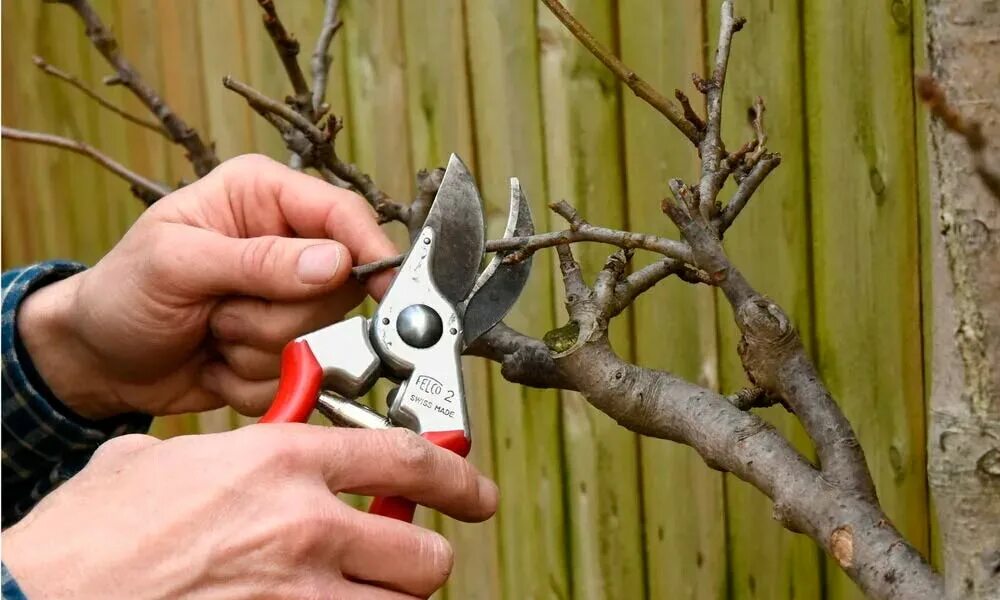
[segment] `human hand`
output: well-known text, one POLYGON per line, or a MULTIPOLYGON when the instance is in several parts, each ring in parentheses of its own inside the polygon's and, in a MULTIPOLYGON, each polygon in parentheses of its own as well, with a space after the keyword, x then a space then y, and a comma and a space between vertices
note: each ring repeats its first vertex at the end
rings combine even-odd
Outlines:
MULTIPOLYGON (((348 277, 353 263, 373 261, 397 253, 377 224, 370 208, 360 196, 332 186, 262 156, 248 155, 229 160, 205 177, 161 199, 138 219, 119 243, 91 269, 28 295, 18 314, 18 329, 38 370, 56 396, 82 416, 97 419, 134 411, 157 415, 207 410, 228 404, 245 415, 262 415, 276 392, 282 346, 292 338, 342 318, 363 299, 363 287, 348 277)), ((370 279, 367 290, 377 297, 386 290, 389 274, 370 279)))
POLYGON ((103 444, 84 470, 39 503, 22 521, 2 533, 4 562, 29 598, 317 598, 386 599, 428 596, 445 583, 454 561, 449 543, 439 534, 405 522, 361 512, 340 501, 331 492, 406 497, 466 521, 481 521, 492 515, 497 505, 497 487, 456 454, 437 448, 406 429, 373 431, 294 424, 255 425, 227 433, 177 437, 163 442, 144 435, 128 435, 103 444))

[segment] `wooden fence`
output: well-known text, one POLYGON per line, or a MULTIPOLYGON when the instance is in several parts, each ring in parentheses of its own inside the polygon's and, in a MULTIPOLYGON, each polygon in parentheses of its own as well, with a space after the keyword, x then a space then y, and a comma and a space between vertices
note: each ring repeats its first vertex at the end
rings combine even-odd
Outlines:
MULTIPOLYGON (((749 25, 737 36, 726 98, 728 140, 746 138, 745 111, 758 94, 766 98, 770 145, 784 160, 725 241, 737 263, 757 287, 778 300, 794 317, 834 394, 859 433, 888 515, 917 547, 928 552, 931 536, 925 473, 925 394, 923 242, 927 229, 922 119, 914 104, 911 75, 923 59, 921 0, 747 0, 736 3, 749 25)), ((531 200, 539 228, 561 226, 543 208, 549 200, 570 198, 592 222, 663 234, 673 231, 658 209, 669 177, 694 178, 697 159, 689 143, 593 60, 541 6, 529 0, 345 0, 345 27, 336 37, 328 99, 347 124, 337 145, 395 196, 411 196, 416 168, 440 165, 453 150, 473 166, 487 201, 491 231, 497 232, 505 217, 507 177, 517 175, 531 200)), ((471 459, 502 486, 501 511, 487 524, 466 525, 423 514, 455 542, 458 562, 446 598, 672 598, 847 599, 861 594, 807 538, 786 532, 770 518, 770 501, 736 478, 712 471, 689 449, 662 441, 637 438, 572 394, 526 389, 504 382, 495 368, 470 360, 466 370, 477 442, 471 459)), ((252 0, 95 0, 128 56, 181 115, 214 141, 223 158, 252 151, 286 158, 279 136, 220 83, 227 72, 278 98, 290 90, 252 0)), ((109 72, 69 8, 28 0, 3 2, 3 124, 84 139, 147 175, 172 183, 193 176, 180 151, 152 133, 126 124, 33 67, 33 53, 95 84, 109 72)), ((3 142, 3 267, 60 256, 93 262, 111 247, 141 211, 125 185, 81 158, 58 150, 3 142)), ((645 296, 612 327, 617 351, 644 365, 666 369, 730 392, 744 384, 730 310, 711 290, 669 281, 645 296)), ((592 31, 659 89, 682 88, 694 96, 689 73, 702 72, 715 44, 718 0, 574 0, 569 6, 592 31)), ((508 321, 539 336, 562 320, 561 289, 547 254, 538 258, 526 296, 508 321)), ((310 51, 323 9, 319 0, 278 2, 284 21, 310 51)), ((246 422, 225 412, 158 420, 158 435, 225 429, 246 422)), ((780 409, 764 413, 808 452, 805 435, 780 409)), ((595 246, 580 249, 586 268, 596 269, 609 249, 595 246)), ((104 90, 117 103, 139 113, 138 103, 119 87, 104 90)))

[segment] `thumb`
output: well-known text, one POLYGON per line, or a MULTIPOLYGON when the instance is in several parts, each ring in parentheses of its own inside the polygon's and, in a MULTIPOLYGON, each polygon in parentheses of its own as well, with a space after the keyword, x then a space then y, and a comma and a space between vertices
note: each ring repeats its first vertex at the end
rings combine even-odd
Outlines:
POLYGON ((190 259, 184 273, 195 292, 206 294, 235 294, 261 297, 271 300, 301 300, 324 294, 342 285, 349 276, 352 265, 351 255, 344 245, 333 240, 292 238, 277 236, 264 236, 248 238, 232 238, 202 230, 198 243, 189 244, 182 250, 190 259))

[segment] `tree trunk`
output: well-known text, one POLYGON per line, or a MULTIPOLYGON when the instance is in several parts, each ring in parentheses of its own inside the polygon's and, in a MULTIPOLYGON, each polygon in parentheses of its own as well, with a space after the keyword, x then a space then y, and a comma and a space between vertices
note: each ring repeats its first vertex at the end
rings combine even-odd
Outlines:
MULTIPOLYGON (((1000 599, 1000 198, 993 197, 974 172, 970 151, 963 138, 935 121, 930 131, 931 219, 933 290, 933 373, 929 446, 929 478, 944 544, 943 555, 948 598, 1000 599)), ((948 93, 950 101, 966 118, 981 123, 988 142, 987 155, 997 158, 1000 129, 1000 6, 997 0, 928 0, 927 22, 930 64, 934 75, 948 93)))

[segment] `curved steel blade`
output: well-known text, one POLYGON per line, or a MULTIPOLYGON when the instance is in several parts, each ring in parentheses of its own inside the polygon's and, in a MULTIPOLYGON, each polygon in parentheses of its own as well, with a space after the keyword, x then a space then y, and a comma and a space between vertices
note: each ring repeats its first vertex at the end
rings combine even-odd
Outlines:
POLYGON ((452 304, 457 305, 467 297, 475 282, 484 252, 485 228, 481 198, 472 176, 460 158, 452 154, 433 204, 424 223, 424 227, 431 227, 436 231, 437 247, 432 259, 431 274, 437 287, 452 304))
MULTIPOLYGON (((527 281, 531 265, 531 257, 517 263, 505 263, 503 254, 497 253, 479 277, 466 303, 464 321, 464 340, 466 347, 499 322, 507 313, 519 297, 527 281)), ((535 234, 529 206, 524 196, 518 178, 511 178, 510 210, 503 238, 527 236, 535 234)))

